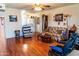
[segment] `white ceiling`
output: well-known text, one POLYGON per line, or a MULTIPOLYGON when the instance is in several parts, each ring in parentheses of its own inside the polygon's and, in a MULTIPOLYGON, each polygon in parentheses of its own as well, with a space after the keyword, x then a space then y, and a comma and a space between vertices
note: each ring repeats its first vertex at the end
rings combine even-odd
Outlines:
MULTIPOLYGON (((21 9, 25 9, 29 11, 34 11, 32 8, 33 2, 32 4, 30 3, 5 3, 6 7, 11 8, 21 9)), ((44 2, 44 5, 50 5, 50 7, 45 9, 46 10, 53 9, 65 6, 75 4, 73 3, 47 3, 45 4, 44 2)))

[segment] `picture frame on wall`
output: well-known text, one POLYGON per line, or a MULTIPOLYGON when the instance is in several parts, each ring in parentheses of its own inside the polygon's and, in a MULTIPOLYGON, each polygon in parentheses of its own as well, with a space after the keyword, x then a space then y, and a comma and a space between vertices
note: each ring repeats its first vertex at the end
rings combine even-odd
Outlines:
POLYGON ((9 15, 9 21, 12 22, 17 22, 17 16, 15 15, 9 15))
POLYGON ((36 24, 40 24, 40 17, 35 16, 37 17, 35 17, 36 24))
POLYGON ((55 21, 59 21, 57 22, 63 21, 63 14, 56 14, 55 17, 55 21))
POLYGON ((41 18, 37 17, 37 24, 40 24, 40 19, 41 18))

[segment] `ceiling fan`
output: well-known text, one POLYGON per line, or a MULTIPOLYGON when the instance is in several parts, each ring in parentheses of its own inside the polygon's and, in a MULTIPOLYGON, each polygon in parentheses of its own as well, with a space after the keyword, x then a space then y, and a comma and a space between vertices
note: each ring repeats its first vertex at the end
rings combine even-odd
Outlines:
POLYGON ((45 10, 45 9, 50 7, 50 5, 39 4, 35 4, 31 6, 33 7, 32 8, 37 11, 45 10))

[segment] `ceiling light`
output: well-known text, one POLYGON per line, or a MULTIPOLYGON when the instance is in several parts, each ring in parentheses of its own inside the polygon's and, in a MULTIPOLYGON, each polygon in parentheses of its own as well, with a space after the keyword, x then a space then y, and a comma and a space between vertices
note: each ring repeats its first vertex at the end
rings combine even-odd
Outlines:
POLYGON ((32 6, 35 11, 39 11, 44 10, 49 7, 51 7, 49 5, 39 4, 36 4, 32 5, 32 6))
POLYGON ((39 11, 41 11, 43 9, 39 7, 35 7, 34 10, 39 11))

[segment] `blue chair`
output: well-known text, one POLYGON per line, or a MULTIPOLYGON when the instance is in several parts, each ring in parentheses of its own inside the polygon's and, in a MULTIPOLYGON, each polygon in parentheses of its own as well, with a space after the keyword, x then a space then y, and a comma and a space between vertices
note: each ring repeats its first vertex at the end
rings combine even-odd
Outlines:
POLYGON ((63 47, 59 46, 49 46, 50 50, 49 48, 48 56, 49 55, 62 56, 66 56, 67 55, 71 52, 74 47, 74 43, 77 37, 77 34, 75 32, 71 37, 66 43, 63 47))

